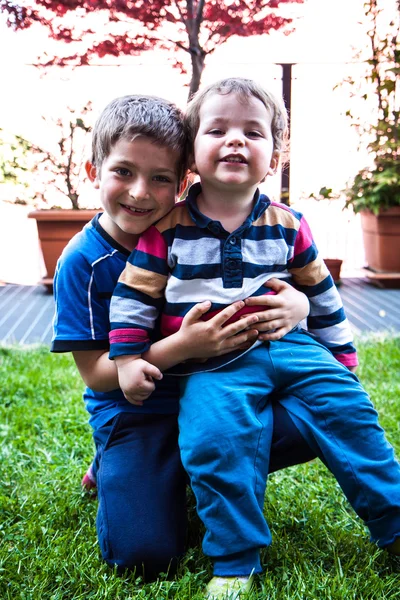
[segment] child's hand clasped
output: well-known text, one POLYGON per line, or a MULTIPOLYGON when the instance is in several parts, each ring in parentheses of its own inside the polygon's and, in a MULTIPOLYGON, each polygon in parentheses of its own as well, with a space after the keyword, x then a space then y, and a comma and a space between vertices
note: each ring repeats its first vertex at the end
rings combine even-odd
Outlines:
POLYGON ((132 404, 142 406, 144 401, 148 398, 155 388, 154 379, 161 380, 163 376, 160 370, 155 366, 146 361, 140 357, 127 355, 116 358, 118 373, 119 383, 126 399, 132 404))
POLYGON ((306 296, 287 283, 279 279, 274 278, 267 281, 266 285, 275 291, 276 295, 271 294, 262 296, 252 297, 245 300, 246 306, 253 306, 264 305, 266 310, 254 314, 258 316, 258 323, 253 325, 253 329, 257 329, 259 333, 258 339, 265 341, 272 341, 280 339, 290 331, 302 320, 308 316, 309 312, 309 302, 306 296))
POLYGON ((207 313, 211 306, 211 302, 205 301, 194 306, 184 317, 179 333, 182 337, 182 342, 191 358, 204 359, 225 354, 241 348, 250 347, 258 337, 258 332, 255 325, 259 320, 259 316, 255 314, 247 315, 235 322, 226 324, 235 314, 246 305, 243 301, 236 302, 226 308, 207 321, 202 321, 202 316, 207 313))

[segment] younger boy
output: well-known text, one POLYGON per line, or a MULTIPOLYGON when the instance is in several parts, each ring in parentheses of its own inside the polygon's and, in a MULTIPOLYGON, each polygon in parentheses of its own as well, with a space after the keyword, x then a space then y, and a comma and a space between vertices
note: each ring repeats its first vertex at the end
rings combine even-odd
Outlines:
POLYGON ((270 545, 271 537, 263 516, 263 501, 268 467, 272 425, 271 406, 267 396, 277 390, 285 397, 281 400, 314 450, 331 469, 357 514, 364 520, 377 544, 398 551, 400 531, 400 469, 369 399, 351 370, 358 364, 352 338, 339 295, 313 241, 308 225, 300 214, 261 195, 256 188, 264 178, 276 172, 288 122, 282 104, 251 80, 230 79, 215 83, 199 93, 189 105, 187 117, 192 131, 195 167, 202 183, 191 187, 187 201, 180 204, 141 237, 117 285, 111 305, 110 357, 116 357, 120 384, 127 398, 136 402, 135 381, 140 380, 143 364, 139 357, 150 348, 152 327, 161 312, 161 333, 166 336, 179 330, 183 317, 196 301, 209 300, 211 317, 233 301, 258 296, 246 305, 253 311, 263 300, 270 277, 290 275, 310 300, 309 328, 327 347, 322 346, 311 333, 296 329, 279 340, 258 344, 234 361, 228 356, 217 364, 212 360, 196 369, 186 364, 187 376, 182 378, 179 421, 181 457, 196 496, 198 512, 205 525, 204 552, 213 558, 215 576, 208 588, 210 599, 245 591, 251 583, 251 573, 260 572, 259 547, 270 545))
MULTIPOLYGON (((97 450, 94 465, 94 475, 98 488, 97 532, 103 557, 110 565, 137 570, 149 578, 169 569, 170 561, 184 552, 186 520, 185 492, 186 478, 180 460, 177 429, 178 391, 176 381, 168 378, 154 384, 159 377, 159 369, 149 364, 140 383, 140 391, 145 397, 155 390, 142 408, 129 403, 119 388, 116 365, 108 359, 109 307, 112 292, 141 233, 171 210, 183 184, 186 171, 186 130, 182 114, 173 104, 158 98, 143 96, 126 96, 112 101, 100 115, 93 130, 92 159, 87 165, 87 174, 98 191, 104 210, 71 241, 59 260, 54 285, 56 308, 52 352, 72 352, 79 371, 87 386, 84 398, 97 450)), ((242 304, 236 303, 207 324, 198 319, 206 309, 197 305, 187 317, 180 333, 154 344, 148 359, 163 370, 185 359, 221 354, 240 346, 257 335, 257 330, 244 330, 257 321, 257 316, 222 327, 242 304)), ((276 467, 308 459, 312 454, 287 415, 280 411, 278 421, 281 433, 276 436, 277 447, 283 444, 283 461, 278 455, 276 467), (285 428, 289 428, 289 435, 285 437, 285 428)), ((276 297, 275 308, 260 318, 269 320, 283 332, 307 314, 303 304, 298 311, 294 305, 302 301, 302 294, 280 287, 282 291, 276 297)))

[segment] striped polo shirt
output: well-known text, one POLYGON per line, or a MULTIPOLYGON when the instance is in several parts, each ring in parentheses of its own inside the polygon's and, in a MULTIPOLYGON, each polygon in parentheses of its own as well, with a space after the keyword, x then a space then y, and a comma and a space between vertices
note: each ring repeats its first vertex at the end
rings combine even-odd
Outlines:
MULTIPOLYGON (((290 278, 296 287, 308 296, 310 303, 310 314, 308 318, 308 329, 346 366, 357 365, 357 359, 350 327, 345 315, 341 299, 328 270, 319 254, 306 221, 301 214, 282 204, 271 202, 266 196, 256 192, 252 212, 241 226, 231 233, 226 231, 219 221, 214 221, 199 211, 196 200, 201 191, 201 184, 196 184, 191 187, 186 201, 177 204, 167 215, 143 234, 136 248, 131 254, 115 289, 110 308, 110 358, 128 354, 143 354, 152 343, 153 333, 158 325, 163 337, 178 331, 185 315, 196 303, 206 300, 212 301, 211 308, 205 318, 210 318, 233 302, 249 297, 273 293, 267 282, 271 277, 290 278)), ((246 307, 235 315, 236 319, 247 312, 262 310, 262 307, 246 307)))

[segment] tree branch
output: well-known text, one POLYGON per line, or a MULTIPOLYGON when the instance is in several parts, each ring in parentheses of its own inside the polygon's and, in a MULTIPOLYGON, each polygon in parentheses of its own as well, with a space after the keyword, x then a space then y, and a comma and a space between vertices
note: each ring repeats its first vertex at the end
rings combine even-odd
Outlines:
POLYGON ((167 40, 171 43, 175 45, 186 52, 190 53, 190 49, 187 47, 181 42, 171 40, 167 40))
POLYGON ((197 29, 199 32, 201 24, 203 20, 203 14, 205 2, 205 0, 200 0, 198 5, 196 17, 195 20, 197 29))
POLYGON ((188 20, 193 20, 193 0, 187 0, 186 5, 187 3, 187 8, 188 20))
POLYGON ((179 4, 177 0, 174 0, 174 4, 176 7, 179 13, 180 19, 185 26, 186 28, 186 21, 182 11, 179 4))

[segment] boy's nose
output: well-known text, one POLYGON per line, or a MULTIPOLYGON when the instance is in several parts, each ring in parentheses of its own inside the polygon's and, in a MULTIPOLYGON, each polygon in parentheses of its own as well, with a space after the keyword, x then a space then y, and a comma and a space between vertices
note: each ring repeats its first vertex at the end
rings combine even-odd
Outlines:
POLYGON ((130 196, 138 201, 140 201, 144 200, 148 198, 150 194, 147 186, 145 182, 140 181, 136 181, 130 186, 129 193, 130 196))
POLYGON ((228 136, 226 141, 228 146, 233 147, 243 147, 245 142, 245 138, 244 138, 243 134, 239 133, 240 132, 236 132, 234 133, 233 133, 228 136))

